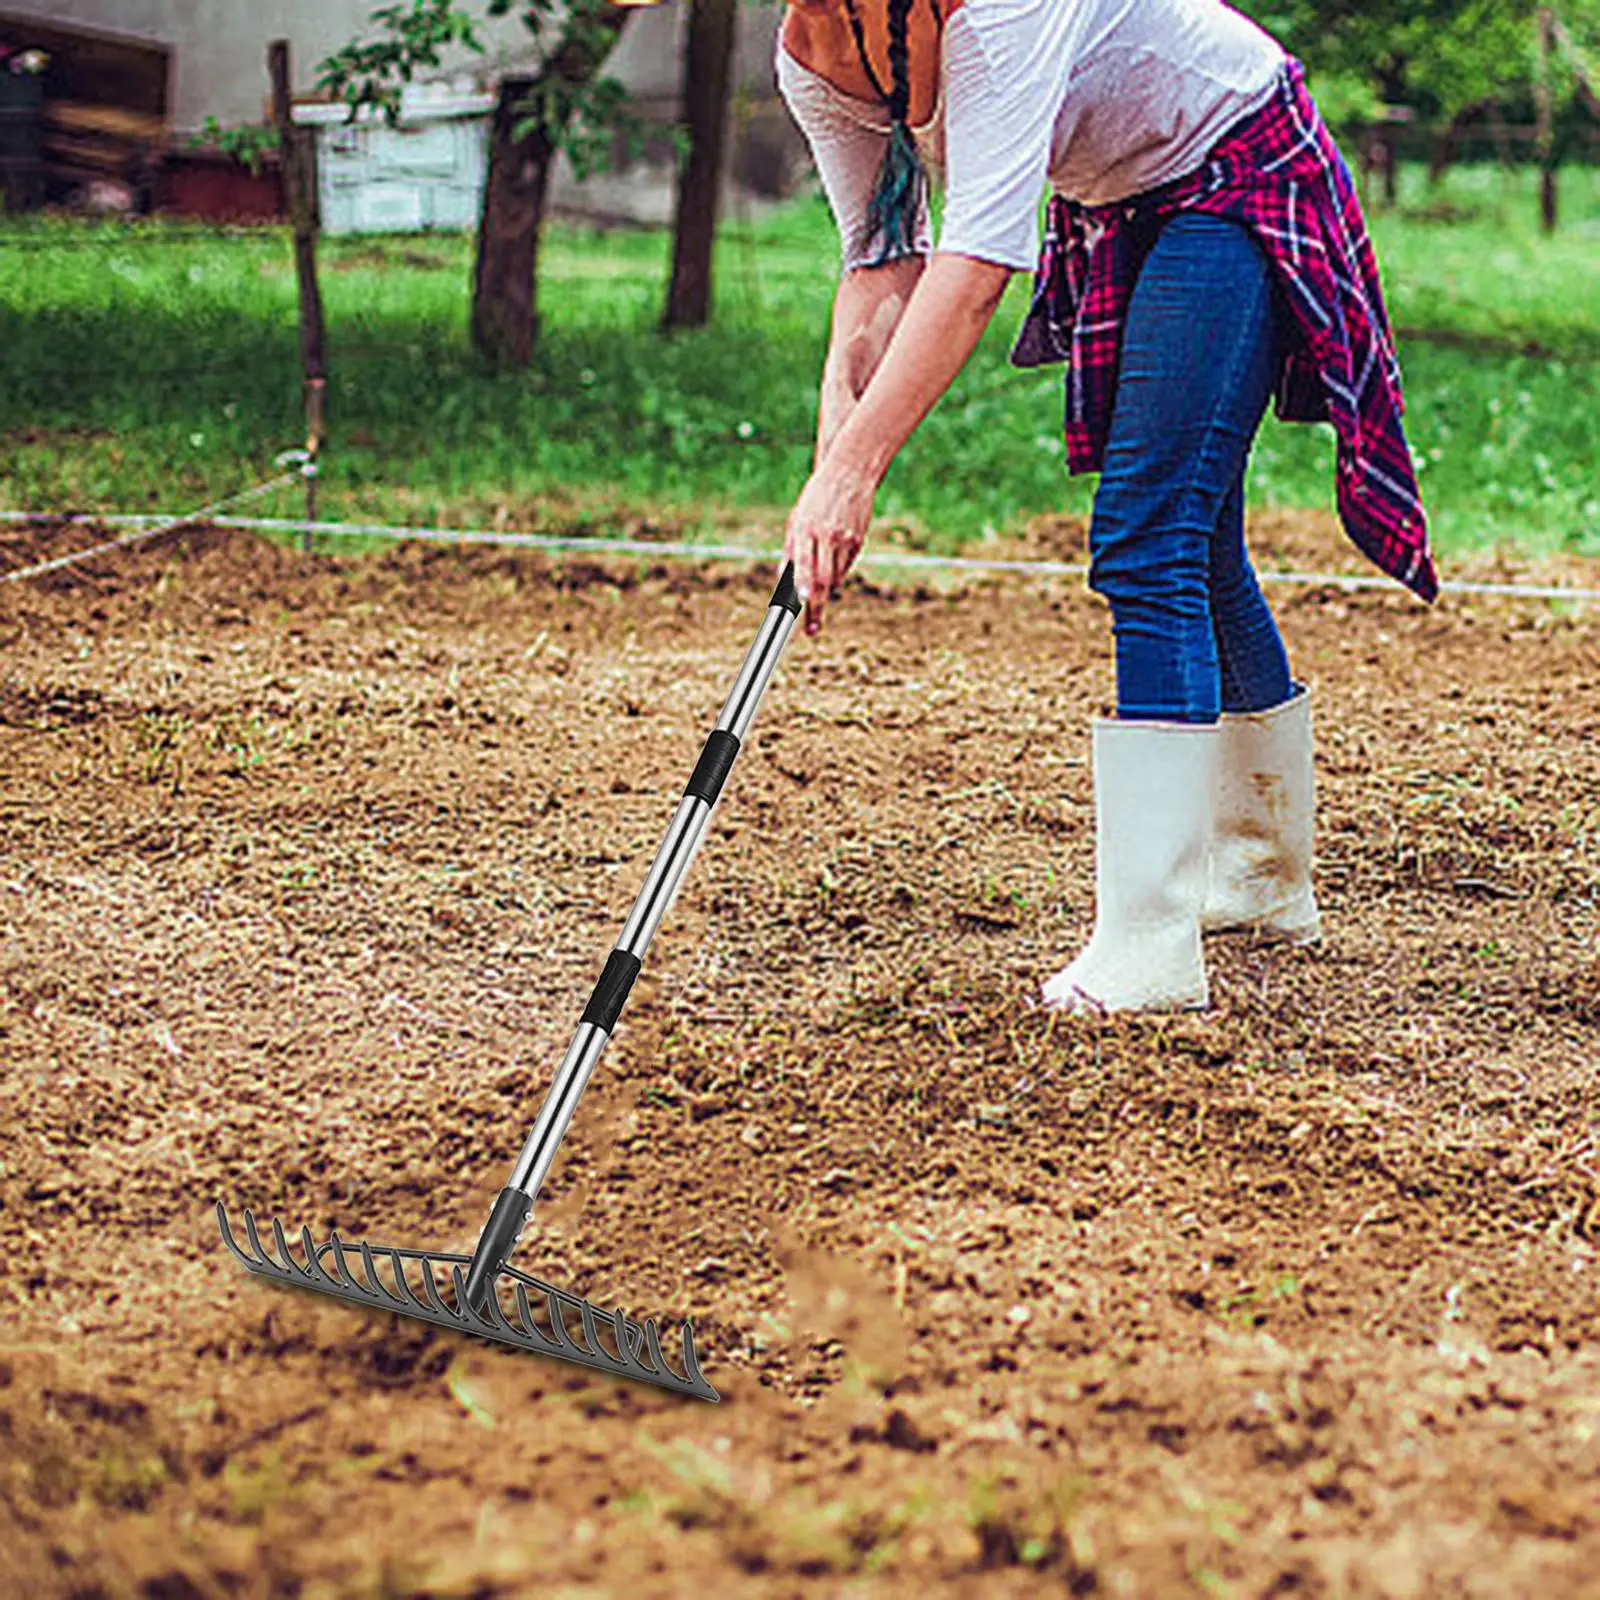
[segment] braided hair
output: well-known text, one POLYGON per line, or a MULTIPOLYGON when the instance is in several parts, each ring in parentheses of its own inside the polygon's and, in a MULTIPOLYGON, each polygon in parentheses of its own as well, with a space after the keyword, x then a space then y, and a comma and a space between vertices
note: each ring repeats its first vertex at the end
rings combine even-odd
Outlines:
POLYGON ((851 27, 868 81, 888 110, 891 122, 889 142, 868 209, 869 237, 881 237, 883 242, 875 267, 913 253, 917 223, 927 188, 927 176, 909 124, 910 92, 908 21, 914 0, 888 0, 888 52, 891 84, 885 88, 870 59, 856 0, 844 0, 851 27))

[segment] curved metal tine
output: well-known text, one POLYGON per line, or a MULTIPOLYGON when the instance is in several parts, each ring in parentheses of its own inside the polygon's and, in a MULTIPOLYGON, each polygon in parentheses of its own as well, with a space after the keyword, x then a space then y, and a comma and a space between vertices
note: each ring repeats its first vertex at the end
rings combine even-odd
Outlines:
POLYGON ((363 1286, 356 1281, 343 1255, 343 1244, 336 1231, 330 1233, 328 1249, 332 1257, 334 1266, 333 1275, 351 1290, 357 1293, 365 1293, 363 1286))
POLYGON ((579 1300, 580 1314, 585 1338, 590 1356, 597 1364, 602 1363, 609 1369, 627 1368, 630 1364, 625 1341, 619 1345, 618 1356, 613 1356, 599 1336, 596 1309, 586 1300, 579 1300))
POLYGON ((372 1287, 373 1294, 402 1307, 406 1302, 387 1287, 381 1279, 371 1247, 366 1241, 362 1241, 359 1246, 364 1267, 372 1287))
POLYGON ((452 1315, 450 1309, 445 1305, 440 1297, 434 1278, 431 1264, 425 1255, 419 1257, 423 1282, 431 1310, 449 1319, 452 1315))
POLYGON ((275 1216, 272 1220, 272 1227, 275 1243, 285 1264, 280 1270, 285 1273, 295 1276, 304 1276, 288 1245, 286 1234, 280 1220, 275 1216))
POLYGON ((686 1319, 682 1327, 682 1353, 684 1369, 688 1382, 698 1388, 708 1388, 695 1351, 692 1323, 686 1319))
MULTIPOLYGON (((409 1310, 414 1309, 419 1312, 426 1312, 428 1308, 412 1289, 406 1275, 405 1261, 399 1249, 390 1247, 386 1252, 390 1259, 396 1279, 397 1288, 403 1299, 401 1303, 409 1310)), ((426 1276, 429 1270, 425 1258, 422 1263, 422 1270, 426 1276)))
POLYGON ((642 1364, 641 1351, 645 1341, 642 1327, 631 1323, 621 1308, 617 1307, 606 1318, 613 1328, 619 1353, 625 1362, 642 1364))
MULTIPOLYGON (((512 1325, 499 1299, 498 1288, 498 1280, 490 1286, 490 1291, 487 1298, 487 1313, 485 1314, 495 1327, 511 1337, 517 1337, 517 1331, 512 1325)), ((460 1275, 461 1269, 457 1267, 456 1272, 460 1275)))
POLYGON ((553 1332, 562 1347, 567 1351, 585 1354, 582 1348, 570 1334, 562 1318, 560 1301, 565 1297, 559 1291, 548 1285, 544 1285, 553 1332))
POLYGON ((275 1269, 281 1277, 283 1270, 262 1243, 253 1211, 247 1208, 243 1214, 247 1237, 256 1256, 258 1268, 275 1269))
POLYGON ((648 1319, 643 1326, 643 1341, 645 1348, 644 1353, 638 1358, 641 1363, 656 1372, 676 1381, 677 1375, 666 1361, 660 1340, 658 1328, 654 1319, 648 1319))
POLYGON ((319 1280, 323 1283, 336 1287, 341 1287, 337 1279, 333 1278, 321 1264, 317 1248, 308 1226, 303 1226, 301 1232, 301 1243, 307 1257, 306 1276, 314 1282, 319 1280))
POLYGON ((224 1204, 219 1201, 216 1208, 218 1222, 224 1242, 237 1259, 248 1268, 251 1264, 250 1259, 235 1239, 224 1204))
POLYGON ((560 1348, 544 1331, 537 1323, 532 1312, 525 1288, 521 1283, 516 1283, 515 1290, 519 1318, 522 1325, 519 1334, 535 1343, 536 1347, 553 1352, 560 1348))

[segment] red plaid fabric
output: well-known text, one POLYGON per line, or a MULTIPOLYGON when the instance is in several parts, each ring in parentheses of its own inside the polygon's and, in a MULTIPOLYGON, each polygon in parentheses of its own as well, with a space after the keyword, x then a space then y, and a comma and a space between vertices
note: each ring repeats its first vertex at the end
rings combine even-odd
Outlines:
POLYGON ((1425 515, 1401 420, 1404 408, 1399 368, 1374 256, 1351 174, 1306 87, 1301 63, 1288 61, 1276 97, 1224 136, 1199 171, 1121 205, 1087 208, 1058 195, 1051 199, 1033 302, 1010 359, 1019 368, 1066 360, 1066 436, 1068 465, 1073 474, 1101 470, 1116 392, 1124 323, 1140 267, 1167 219, 1186 209, 1232 218, 1251 228, 1273 265, 1296 328, 1275 395, 1276 414, 1288 421, 1331 422, 1337 438, 1336 503, 1347 534, 1378 567, 1430 603, 1439 593, 1425 515))

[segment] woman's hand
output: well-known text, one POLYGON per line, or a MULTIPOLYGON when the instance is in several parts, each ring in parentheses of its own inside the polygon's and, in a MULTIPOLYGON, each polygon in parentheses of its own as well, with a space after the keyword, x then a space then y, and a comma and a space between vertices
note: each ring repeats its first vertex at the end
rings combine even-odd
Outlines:
POLYGON ((993 316, 1012 273, 1008 267, 961 255, 938 253, 918 276, 905 310, 883 320, 893 333, 863 389, 841 424, 827 417, 821 430, 819 460, 787 523, 784 554, 795 563, 795 582, 806 597, 806 633, 819 633, 823 613, 862 549, 877 487, 903 444, 960 372, 993 316))
POLYGON ((805 602, 805 633, 814 636, 820 631, 825 605, 836 595, 863 546, 872 511, 876 484, 865 478, 824 464, 812 474, 788 519, 784 549, 785 558, 794 563, 796 585, 805 602))

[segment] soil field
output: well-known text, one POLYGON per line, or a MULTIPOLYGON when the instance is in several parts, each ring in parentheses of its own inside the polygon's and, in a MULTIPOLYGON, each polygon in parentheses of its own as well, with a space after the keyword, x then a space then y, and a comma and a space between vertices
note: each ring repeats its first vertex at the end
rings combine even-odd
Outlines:
MULTIPOLYGON (((611 1307, 694 1322, 721 1406, 698 1404, 249 1279, 216 1237, 217 1198, 378 1243, 470 1249, 763 613, 770 572, 405 548, 346 561, 204 532, 0 594, 0 1590, 35 1597, 1042 1595, 1564 1596, 1600 1593, 1600 654, 1592 609, 1316 587, 1272 591, 1319 724, 1321 948, 1213 941, 1210 1014, 1080 1022, 1038 1009, 1037 986, 1078 949, 1093 919, 1088 721, 1112 690, 1104 607, 1070 581, 854 582, 819 640, 792 643, 700 856, 567 1139, 520 1264, 611 1307)), ((1254 530, 1268 564, 1347 564, 1328 522, 1271 519, 1254 530)), ((73 533, 7 535, 0 568, 58 549, 73 533)), ((1078 555, 1080 531, 1041 525, 1031 549, 1078 555)))

